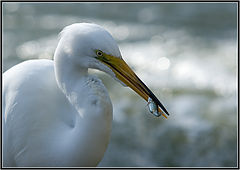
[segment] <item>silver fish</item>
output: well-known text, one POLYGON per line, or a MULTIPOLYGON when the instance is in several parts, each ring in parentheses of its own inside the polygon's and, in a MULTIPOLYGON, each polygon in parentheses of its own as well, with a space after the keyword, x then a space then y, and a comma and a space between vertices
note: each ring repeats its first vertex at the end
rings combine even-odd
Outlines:
POLYGON ((161 116, 161 113, 158 112, 158 107, 154 101, 149 97, 148 100, 148 106, 149 110, 153 115, 157 117, 161 116))

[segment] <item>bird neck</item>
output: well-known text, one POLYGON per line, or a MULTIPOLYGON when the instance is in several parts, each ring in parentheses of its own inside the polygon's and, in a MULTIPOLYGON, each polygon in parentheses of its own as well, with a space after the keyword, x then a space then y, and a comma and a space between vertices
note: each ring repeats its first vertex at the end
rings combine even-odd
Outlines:
POLYGON ((86 61, 85 64, 78 63, 73 61, 72 58, 62 51, 60 51, 57 49, 54 56, 54 65, 55 75, 58 87, 64 94, 68 100, 81 116, 88 112, 87 116, 94 116, 94 114, 101 111, 105 113, 101 107, 97 112, 95 108, 103 105, 107 105, 108 111, 107 109, 106 113, 110 113, 112 108, 111 101, 109 97, 106 89, 101 81, 97 77, 88 74, 88 65, 86 61))
MULTIPOLYGON (((80 92, 76 92, 76 89, 80 89, 80 87, 83 81, 84 81, 84 77, 87 77, 88 75, 88 68, 85 68, 80 66, 73 62, 72 61, 67 55, 61 52, 60 53, 56 52, 54 58, 54 65, 55 75, 58 86, 72 104, 71 95, 72 94, 74 93, 76 95, 81 94, 80 92)), ((75 96, 75 98, 77 97, 81 97, 79 96, 75 96)))

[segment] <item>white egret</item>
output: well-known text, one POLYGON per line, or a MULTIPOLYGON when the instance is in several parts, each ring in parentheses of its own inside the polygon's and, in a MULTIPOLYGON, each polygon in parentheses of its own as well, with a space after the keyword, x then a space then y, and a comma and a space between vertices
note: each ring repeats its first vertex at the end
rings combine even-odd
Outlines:
POLYGON ((110 34, 103 28, 95 24, 85 23, 78 23, 66 27, 60 34, 60 39, 55 52, 53 61, 45 59, 31 60, 23 62, 7 70, 3 75, 2 111, 3 115, 3 167, 74 167, 97 166, 103 156, 108 144, 111 130, 112 118, 112 105, 106 89, 102 83, 97 77, 88 74, 88 68, 94 68, 106 72, 118 81, 132 89, 147 101, 150 97, 157 107, 159 112, 166 118, 167 111, 154 95, 134 73, 123 60, 117 44, 110 34))

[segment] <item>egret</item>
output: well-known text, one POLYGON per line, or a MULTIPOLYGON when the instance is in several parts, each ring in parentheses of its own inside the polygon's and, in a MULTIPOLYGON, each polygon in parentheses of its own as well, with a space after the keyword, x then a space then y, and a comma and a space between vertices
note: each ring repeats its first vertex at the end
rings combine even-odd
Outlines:
MULTIPOLYGON (((97 166, 101 160, 107 147, 110 138, 112 119, 112 104, 106 89, 101 80, 95 76, 88 74, 88 68, 98 69, 108 74, 125 86, 128 86, 147 101, 151 98, 152 104, 158 107, 158 112, 165 117, 169 114, 164 107, 156 97, 149 89, 136 75, 123 59, 117 44, 109 32, 102 27, 92 23, 75 23, 64 28, 60 34, 59 42, 54 54, 54 60, 42 59, 31 60, 25 61, 12 67, 3 74, 2 105, 3 121, 3 167, 78 167, 97 166)), ((155 111, 154 109, 154 115, 159 116, 155 111)))

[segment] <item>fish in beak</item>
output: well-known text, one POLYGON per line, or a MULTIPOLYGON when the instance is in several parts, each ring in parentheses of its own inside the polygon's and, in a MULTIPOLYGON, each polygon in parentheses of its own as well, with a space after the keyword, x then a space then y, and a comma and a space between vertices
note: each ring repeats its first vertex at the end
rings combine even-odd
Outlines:
POLYGON ((157 98, 151 91, 138 77, 126 63, 122 58, 112 56, 105 53, 99 50, 96 50, 97 57, 96 58, 104 64, 108 66, 115 74, 116 78, 132 89, 138 94, 146 101, 148 102, 148 106, 151 113, 158 117, 158 116, 163 115, 167 120, 167 115, 169 116, 168 112, 162 104, 157 98))

